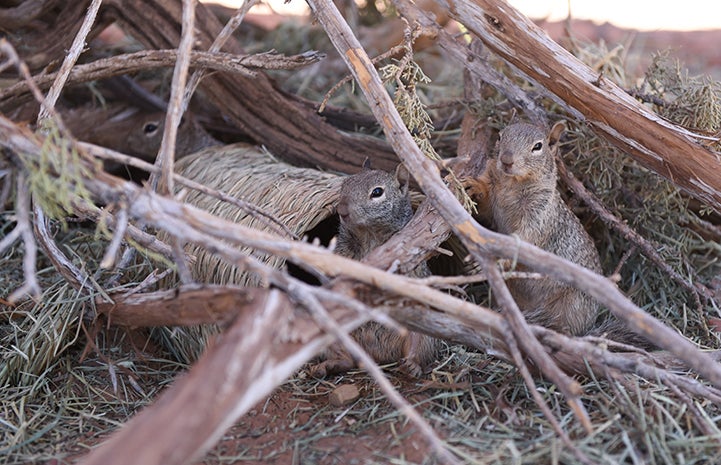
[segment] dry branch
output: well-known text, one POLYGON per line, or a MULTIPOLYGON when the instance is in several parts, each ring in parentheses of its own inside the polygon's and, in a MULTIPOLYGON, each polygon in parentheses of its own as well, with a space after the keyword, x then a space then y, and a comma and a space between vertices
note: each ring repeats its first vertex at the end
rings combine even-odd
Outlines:
POLYGON ((242 306, 238 310, 236 320, 186 375, 172 385, 156 404, 137 415, 100 447, 94 450, 80 462, 84 465, 128 463, 131 450, 133 463, 174 465, 189 463, 199 459, 241 415, 266 396, 283 380, 289 377, 304 363, 330 342, 330 337, 318 334, 309 342, 287 341, 287 327, 280 323, 291 321, 293 306, 282 292, 275 290, 258 289, 253 298, 235 301, 242 306), (187 414, 190 407, 202 407, 192 409, 192 414, 187 414))
MULTIPOLYGON (((269 52, 250 55, 242 55, 219 52, 192 51, 190 55, 190 67, 201 68, 230 73, 237 73, 252 77, 258 74, 253 70, 262 69, 297 69, 318 62, 326 56, 322 53, 311 51, 296 55, 287 56, 269 52)), ((117 55, 112 57, 99 59, 89 63, 76 65, 70 73, 67 80, 67 84, 77 84, 150 69, 174 66, 179 54, 176 49, 169 50, 149 50, 117 55)), ((0 90, 0 107, 11 108, 17 105, 21 99, 28 96, 29 88, 24 80, 0 90)), ((34 76, 35 81, 40 89, 46 90, 55 79, 58 73, 48 73, 34 76)))
MULTIPOLYGON (((270 78, 260 73, 252 78, 236 75, 217 74, 205 77, 201 83, 204 93, 220 112, 225 115, 256 142, 265 146, 276 156, 297 165, 316 166, 342 172, 357 172, 366 158, 371 159, 374 167, 391 171, 399 161, 386 143, 379 139, 367 136, 349 135, 339 131, 295 97, 291 98, 276 87, 270 78)), ((166 48, 175 47, 179 40, 181 10, 177 2, 170 0, 155 0, 149 10, 146 0, 106 0, 107 14, 119 21, 125 30, 148 48, 166 48)), ((196 29, 197 47, 208 50, 222 28, 217 19, 204 4, 198 4, 196 11, 196 29)), ((225 49, 231 53, 242 54, 242 49, 234 38, 226 42, 225 49)))
POLYGON ((721 212, 721 157, 711 152, 697 142, 697 135, 665 120, 649 110, 604 76, 597 74, 553 41, 537 26, 511 6, 500 0, 461 0, 452 2, 441 0, 448 13, 484 42, 488 48, 529 77, 557 96, 558 101, 575 114, 580 116, 604 137, 628 153, 646 167, 666 178, 698 199, 721 212))

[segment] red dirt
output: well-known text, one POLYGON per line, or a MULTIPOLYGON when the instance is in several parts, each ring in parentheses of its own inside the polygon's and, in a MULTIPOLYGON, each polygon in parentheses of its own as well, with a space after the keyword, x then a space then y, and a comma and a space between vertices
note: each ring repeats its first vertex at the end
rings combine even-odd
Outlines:
MULTIPOLYGON (((403 458, 410 463, 424 463, 428 454, 428 447, 425 440, 401 417, 383 418, 396 410, 380 394, 371 382, 359 374, 355 382, 361 392, 361 398, 349 407, 332 407, 329 403, 329 395, 336 386, 329 383, 320 384, 317 392, 308 394, 294 390, 289 386, 282 387, 240 419, 221 441, 206 457, 204 463, 209 465, 221 462, 221 458, 234 457, 246 464, 289 464, 293 463, 344 464, 359 464, 373 462, 387 462, 391 458, 403 458), (371 412, 376 420, 368 423, 368 416, 371 412), (377 410, 368 409, 369 403, 378 406, 377 410)), ((405 391, 413 389, 413 383, 406 379, 400 388, 405 391)), ((418 401, 418 395, 410 395, 411 399, 418 401)), ((343 384, 350 382, 345 378, 343 384)))

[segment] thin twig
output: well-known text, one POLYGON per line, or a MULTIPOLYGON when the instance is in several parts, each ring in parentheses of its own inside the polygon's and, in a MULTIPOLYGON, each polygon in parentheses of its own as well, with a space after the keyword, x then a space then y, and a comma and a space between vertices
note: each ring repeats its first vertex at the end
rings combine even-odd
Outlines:
POLYGON ((103 0, 92 0, 92 2, 78 32, 73 41, 72 45, 65 58, 57 74, 54 82, 45 100, 41 102, 41 106, 37 121, 39 126, 45 120, 52 116, 55 104, 60 95, 72 68, 85 48, 87 37, 94 23, 101 4, 103 0))
POLYGON ((36 239, 43 250, 52 263, 54 267, 63 277, 74 288, 80 291, 92 291, 91 281, 87 274, 76 266, 59 248, 51 236, 49 230, 49 221, 42 209, 36 202, 34 208, 35 221, 33 222, 36 239))
MULTIPOLYGON (((295 55, 287 56, 275 53, 266 52, 250 55, 238 55, 227 53, 211 53, 203 51, 191 51, 191 66, 196 68, 200 67, 222 72, 235 73, 250 77, 255 76, 254 69, 278 69, 289 70, 301 68, 317 62, 326 57, 322 52, 310 51, 295 55)), ((146 50, 99 59, 90 63, 77 65, 71 71, 67 83, 74 84, 93 81, 150 69, 175 66, 178 56, 178 51, 174 49, 168 50, 146 50)), ((24 80, 0 90, 0 102, 6 106, 12 98, 19 98, 31 90, 24 80)), ((41 89, 49 87, 57 76, 57 72, 32 76, 41 89)))
POLYGON ((163 135, 159 152, 156 163, 162 170, 159 179, 155 174, 151 175, 150 182, 151 188, 166 196, 174 192, 174 183, 173 179, 175 158, 175 149, 178 129, 184 111, 183 104, 183 96, 187 79, 190 62, 190 54, 193 44, 196 0, 183 0, 182 29, 180 43, 178 49, 178 59, 175 66, 171 86, 171 92, 168 111, 166 116, 163 135))
MULTIPOLYGON (((240 26, 246 14, 259 0, 245 0, 242 6, 238 8, 232 18, 228 21, 215 39, 208 52, 213 53, 219 52, 225 44, 232 36, 233 32, 240 26)), ((196 89, 205 73, 204 69, 198 69, 192 74, 184 91, 182 106, 182 111, 185 112, 196 89)))
POLYGON ((410 420, 426 438, 436 453, 447 464, 461 464, 448 450, 433 429, 403 397, 392 385, 375 362, 346 331, 342 330, 338 324, 328 313, 315 296, 299 283, 288 282, 288 293, 297 300, 310 312, 317 324, 338 339, 354 358, 358 360, 363 367, 374 379, 391 403, 410 420))
POLYGON ((24 244, 25 252, 23 259, 24 284, 13 292, 7 299, 10 303, 14 303, 27 294, 37 299, 41 295, 41 290, 37 280, 36 271, 37 246, 35 242, 30 216, 31 203, 24 172, 20 171, 17 176, 16 203, 16 210, 17 224, 16 229, 19 229, 20 235, 24 244))
POLYGON ((487 274, 489 282, 500 307, 501 307, 516 340, 523 349, 527 356, 531 358, 538 366, 559 388, 566 398, 567 402, 574 414, 589 434, 593 429, 588 413, 579 399, 581 388, 578 382, 574 380, 562 371, 549 355, 533 333, 503 280, 497 265, 484 256, 480 263, 487 274))
POLYGON ((109 269, 113 267, 124 236, 127 230, 128 224, 127 202, 120 202, 119 210, 116 216, 115 230, 111 241, 107 248, 104 256, 99 266, 102 269, 109 269))
POLYGON ((535 402, 563 442, 583 464, 589 465, 594 463, 572 443, 568 435, 563 429, 538 391, 536 385, 516 342, 516 338, 508 322, 504 323, 502 332, 505 340, 515 364, 519 370, 535 402))
POLYGON ((655 247, 626 223, 620 220, 608 210, 598 198, 589 191, 585 187, 568 169, 561 158, 557 157, 558 172, 566 185, 590 207, 592 211, 608 225, 619 232, 624 238, 637 246, 645 256, 649 258, 659 269, 666 273, 676 282, 696 297, 698 307, 702 307, 699 299, 701 296, 709 300, 714 299, 711 291, 698 281, 691 283, 678 273, 667 263, 662 258, 655 247))
MULTIPOLYGON (((251 215, 255 215, 260 222, 274 232, 295 239, 299 239, 299 237, 273 215, 253 204, 239 199, 219 190, 213 189, 188 178, 184 177, 178 173, 174 173, 174 181, 183 186, 196 190, 219 200, 232 204, 251 215)), ((95 157, 105 160, 112 160, 136 168, 138 168, 150 173, 159 173, 160 169, 156 166, 146 162, 138 158, 126 155, 107 148, 84 142, 78 142, 78 147, 83 148, 95 157)))

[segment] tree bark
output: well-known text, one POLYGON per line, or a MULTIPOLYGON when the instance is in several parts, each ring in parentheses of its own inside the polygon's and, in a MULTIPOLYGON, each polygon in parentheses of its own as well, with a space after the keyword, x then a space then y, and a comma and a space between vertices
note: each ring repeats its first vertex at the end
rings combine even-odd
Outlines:
MULTIPOLYGON (((277 89, 271 79, 261 73, 252 78, 218 73, 211 76, 206 76, 201 83, 202 90, 222 114, 228 117, 256 142, 265 146, 275 155, 293 164, 308 166, 318 166, 326 169, 347 172, 358 172, 366 158, 372 160, 373 166, 379 169, 392 170, 399 161, 388 145, 380 139, 367 136, 354 136, 343 133, 324 121, 321 116, 298 103, 296 99, 277 89)), ((106 13, 121 22, 125 30, 148 48, 156 49, 175 48, 179 41, 182 10, 180 2, 169 0, 111 0, 106 3, 106 13)), ((196 16, 196 29, 197 49, 206 50, 223 27, 206 5, 198 4, 196 16)), ((242 54, 242 49, 236 40, 232 39, 225 45, 225 50, 231 53, 242 54)))

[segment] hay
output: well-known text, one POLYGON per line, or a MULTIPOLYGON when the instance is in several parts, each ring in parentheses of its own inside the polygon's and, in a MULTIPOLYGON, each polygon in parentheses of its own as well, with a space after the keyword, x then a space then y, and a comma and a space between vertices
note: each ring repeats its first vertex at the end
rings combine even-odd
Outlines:
MULTIPOLYGON (((286 226, 290 232, 299 238, 303 238, 309 231, 334 214, 343 176, 312 169, 300 168, 278 161, 266 152, 248 144, 236 144, 228 146, 210 148, 178 160, 175 170, 180 174, 213 189, 219 190, 231 196, 254 205, 266 213, 268 217, 250 213, 234 205, 197 191, 188 192, 185 201, 220 217, 261 230, 277 232, 278 226, 269 217, 286 226)), ((256 286, 264 285, 260 277, 221 260, 201 247, 190 244, 185 247, 186 252, 194 259, 191 268, 193 279, 200 283, 233 284, 256 286)), ((159 328, 154 334, 176 359, 188 363, 197 359, 205 348, 210 338, 219 331, 215 324, 194 328, 159 328)), ((278 269, 286 264, 284 258, 241 249, 249 253, 259 260, 278 269)), ((160 238, 167 239, 167 235, 161 233, 160 238)), ((173 286, 169 281, 164 286, 173 286)))
MULTIPOLYGON (((237 144, 229 146, 207 149, 178 161, 176 171, 180 174, 213 189, 217 189, 260 208, 277 221, 285 225, 292 233, 301 238, 322 221, 334 214, 342 177, 312 169, 299 168, 278 161, 255 147, 244 144, 237 144)), ((259 277, 251 275, 219 260, 201 248, 189 246, 185 250, 196 259, 192 266, 193 276, 198 282, 222 284, 261 285, 259 277)), ((202 193, 193 191, 185 197, 185 201, 225 219, 264 231, 276 231, 277 227, 261 216, 250 214, 234 205, 221 201, 202 193)), ((254 254, 257 258, 276 268, 282 267, 286 261, 278 257, 254 254)))

